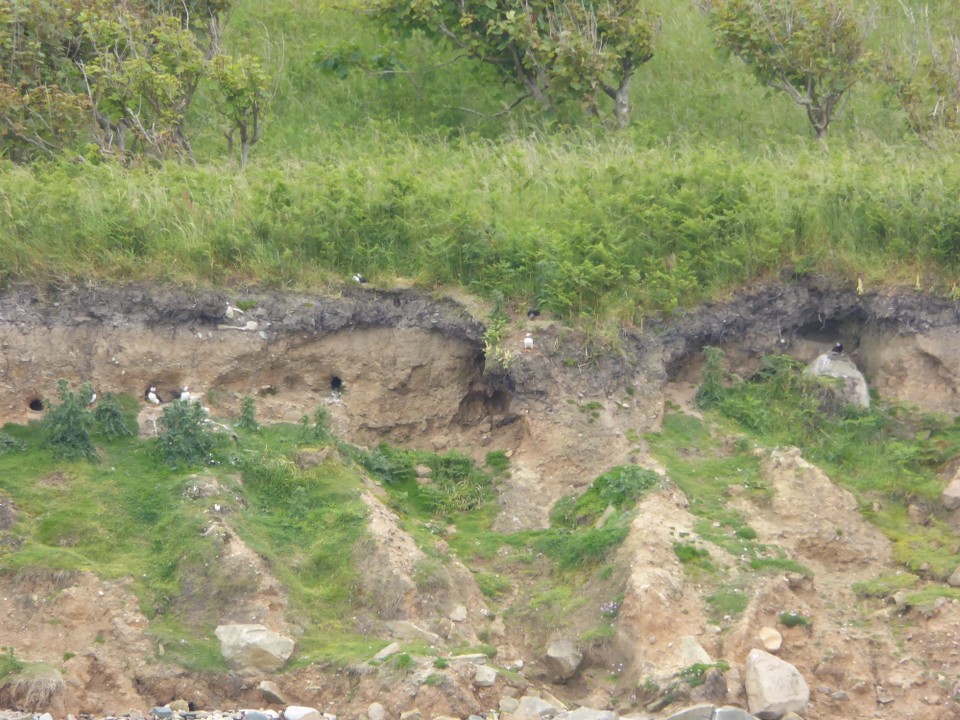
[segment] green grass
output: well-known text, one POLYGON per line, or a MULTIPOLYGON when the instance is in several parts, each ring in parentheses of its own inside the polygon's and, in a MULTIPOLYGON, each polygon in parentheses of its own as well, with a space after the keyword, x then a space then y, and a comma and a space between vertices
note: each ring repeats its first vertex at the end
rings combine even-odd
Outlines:
POLYGON ((916 585, 919 579, 916 575, 906 572, 900 572, 893 574, 881 576, 871 580, 854 583, 852 587, 855 594, 859 597, 882 599, 892 595, 898 591, 910 589, 916 585))

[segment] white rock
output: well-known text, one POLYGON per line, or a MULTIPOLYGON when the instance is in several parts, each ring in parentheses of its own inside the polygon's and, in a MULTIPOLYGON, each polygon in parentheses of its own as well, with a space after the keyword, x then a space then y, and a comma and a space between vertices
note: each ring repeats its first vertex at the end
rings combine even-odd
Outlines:
POLYGON ((765 650, 771 653, 776 653, 781 649, 783 637, 776 629, 769 627, 763 627, 758 631, 758 636, 764 646, 765 650))
POLYGON ((399 643, 393 642, 382 649, 374 656, 373 660, 382 660, 396 653, 400 652, 401 647, 399 643))
POLYGON ((385 715, 386 715, 384 706, 378 702, 372 702, 367 709, 367 716, 369 720, 385 720, 385 715))
POLYGON ((295 643, 292 639, 283 636, 259 624, 231 624, 217 626, 215 633, 220 642, 221 653, 228 667, 234 670, 254 669, 264 672, 273 672, 281 669, 294 651, 295 643))
POLYGON ((583 657, 573 641, 565 639, 555 641, 548 646, 544 662, 556 681, 563 682, 572 677, 579 667, 583 657))
POLYGON ((944 507, 948 510, 955 510, 960 508, 960 472, 953 479, 946 489, 942 492, 941 500, 944 507))
POLYGON ((316 709, 310 707, 300 706, 288 706, 283 713, 284 720, 323 720, 322 714, 316 709))
POLYGON ((449 615, 449 619, 455 622, 461 622, 467 619, 467 609, 463 604, 455 606, 449 615))

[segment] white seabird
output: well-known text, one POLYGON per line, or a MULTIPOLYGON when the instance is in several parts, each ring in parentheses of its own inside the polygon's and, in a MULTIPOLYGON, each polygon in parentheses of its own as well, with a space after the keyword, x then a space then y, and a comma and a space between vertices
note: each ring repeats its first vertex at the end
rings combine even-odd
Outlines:
POLYGON ((146 400, 152 404, 159 405, 161 401, 156 393, 156 389, 154 386, 150 386, 146 395, 146 400))
POLYGON ((523 342, 524 347, 525 351, 529 351, 533 349, 534 345, 534 340, 531 332, 527 332, 523 342))
POLYGON ((361 274, 357 273, 352 276, 354 281, 360 284, 364 284, 368 282, 366 278, 361 274))

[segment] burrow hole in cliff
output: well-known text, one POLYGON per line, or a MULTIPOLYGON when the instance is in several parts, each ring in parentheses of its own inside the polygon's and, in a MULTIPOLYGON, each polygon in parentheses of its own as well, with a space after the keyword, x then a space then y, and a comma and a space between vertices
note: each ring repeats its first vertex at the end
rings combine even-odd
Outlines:
POLYGON ((28 407, 31 411, 36 412, 42 412, 44 409, 44 404, 42 399, 34 397, 28 401, 28 407))

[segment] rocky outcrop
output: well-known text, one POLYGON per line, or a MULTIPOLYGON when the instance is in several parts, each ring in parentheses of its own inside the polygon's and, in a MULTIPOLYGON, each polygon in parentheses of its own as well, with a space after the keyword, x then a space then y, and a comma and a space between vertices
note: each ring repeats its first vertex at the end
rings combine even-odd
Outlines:
POLYGON ((254 624, 233 624, 217 626, 215 633, 220 642, 222 656, 230 669, 241 671, 252 671, 273 672, 281 669, 294 651, 295 643, 292 639, 280 635, 262 625, 254 624))
POLYGON ((810 692, 806 681, 794 666, 764 651, 755 649, 749 653, 746 664, 745 685, 750 712, 762 720, 778 720, 787 712, 802 712, 809 702, 810 692))

